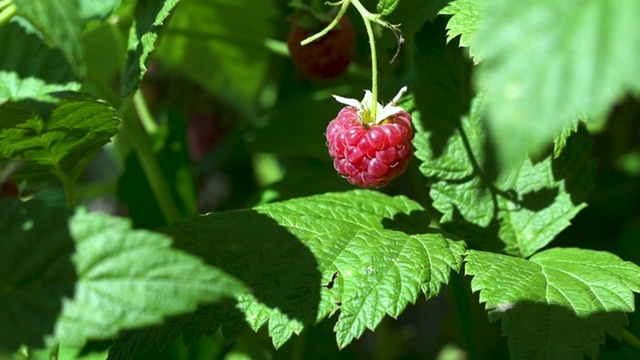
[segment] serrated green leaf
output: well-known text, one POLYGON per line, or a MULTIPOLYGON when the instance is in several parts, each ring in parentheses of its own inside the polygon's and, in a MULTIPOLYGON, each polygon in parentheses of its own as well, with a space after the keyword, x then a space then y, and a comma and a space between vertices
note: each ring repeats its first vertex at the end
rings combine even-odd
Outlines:
POLYGON ((174 70, 230 103, 236 104, 240 109, 249 110, 257 103, 259 94, 264 90, 263 84, 270 69, 271 52, 265 45, 267 41, 276 37, 278 33, 275 25, 279 19, 278 7, 271 1, 238 0, 234 1, 218 0, 209 1, 183 0, 172 19, 156 54, 159 61, 168 68, 174 70))
POLYGON ((12 331, 0 331, 0 347, 14 349, 23 344, 37 348, 53 342, 80 347, 89 339, 109 339, 120 330, 158 323, 166 316, 194 310, 198 303, 210 303, 243 290, 242 286, 235 280, 217 270, 205 265, 197 258, 171 249, 171 241, 166 235, 132 229, 127 220, 102 214, 91 214, 81 209, 73 216, 66 210, 61 196, 38 197, 25 203, 16 199, 0 200, 0 257, 0 283, 4 291, 0 296, 2 325, 11 327, 12 331))
POLYGON ((69 231, 76 244, 76 253, 73 258, 78 278, 74 296, 65 302, 63 312, 56 325, 55 338, 62 343, 80 347, 88 339, 107 339, 113 337, 119 330, 139 327, 161 322, 164 317, 194 310, 199 303, 210 303, 243 291, 243 287, 238 282, 219 270, 203 265, 200 260, 190 255, 171 249, 172 241, 164 235, 142 230, 132 230, 130 223, 126 220, 101 214, 91 214, 80 210, 69 222, 69 231))
POLYGON ((568 0, 536 0, 514 1, 493 0, 486 2, 486 10, 474 46, 483 59, 477 73, 478 85, 492 94, 487 101, 492 134, 495 138, 498 156, 506 166, 517 165, 527 152, 535 156, 540 155, 560 132, 579 118, 587 120, 604 116, 626 92, 640 93, 640 22, 640 2, 633 0, 568 0))
POLYGON ((119 122, 114 109, 104 102, 88 95, 68 92, 55 94, 57 103, 17 102, 8 102, 0 105, 0 162, 20 160, 25 162, 17 175, 31 181, 47 180, 55 176, 63 179, 68 178, 75 179, 86 165, 82 160, 94 155, 116 133, 119 122))
POLYGON ((377 6, 377 12, 383 16, 385 16, 393 12, 397 6, 400 1, 401 0, 379 0, 377 6))
POLYGON ((615 255, 605 252, 573 248, 555 248, 536 254, 528 260, 502 255, 470 250, 465 260, 466 273, 473 276, 472 291, 480 291, 480 301, 485 303, 490 312, 490 318, 502 320, 503 331, 508 335, 512 358, 547 358, 582 359, 584 353, 595 359, 606 332, 620 339, 626 320, 625 312, 634 312, 634 293, 640 292, 640 267, 632 263, 623 261, 615 255))
POLYGON ((461 127, 449 140, 441 157, 435 157, 428 139, 434 133, 418 133, 414 142, 417 149, 416 156, 424 162, 419 166, 423 174, 428 177, 433 204, 443 215, 440 221, 451 224, 450 230, 470 241, 486 242, 487 238, 494 238, 495 242, 488 248, 519 256, 527 257, 548 244, 559 233, 570 224, 570 220, 586 205, 582 202, 593 181, 593 166, 587 159, 589 144, 587 139, 578 140, 566 151, 575 167, 561 171, 563 160, 549 158, 534 164, 528 158, 517 168, 500 174, 498 178, 492 181, 480 166, 486 160, 485 133, 482 126, 482 98, 477 98, 472 105, 471 115, 462 119, 461 127), (488 233, 480 233, 474 230, 469 231, 466 222, 486 229, 499 225, 488 233))
POLYGON ((73 90, 78 90, 80 86, 74 73, 66 59, 59 49, 51 48, 46 45, 41 38, 27 30, 18 21, 13 21, 0 27, 0 103, 10 100, 16 100, 31 98, 43 101, 50 101, 52 97, 46 94, 54 91, 73 90))
POLYGON ((409 302, 415 302, 421 292, 428 298, 434 297, 448 280, 450 271, 459 269, 465 246, 428 227, 429 219, 418 204, 404 197, 390 197, 376 192, 359 190, 345 193, 332 193, 259 206, 251 210, 216 213, 179 222, 166 228, 180 248, 203 257, 207 263, 220 267, 252 288, 252 293, 238 296, 235 311, 214 315, 216 327, 221 323, 224 336, 230 338, 241 332, 247 324, 254 331, 266 324, 275 347, 279 347, 295 333, 299 333, 304 325, 316 323, 334 312, 341 312, 336 327, 338 346, 344 347, 368 328, 373 329, 385 315, 398 316, 409 302), (237 318, 238 310, 245 315, 237 318))
POLYGON ((520 163, 518 167, 502 173, 496 178, 490 170, 492 156, 487 145, 487 132, 484 125, 485 97, 479 94, 472 102, 467 116, 460 117, 469 106, 469 77, 470 65, 454 42, 446 45, 443 33, 436 35, 440 25, 436 21, 433 25, 427 24, 416 37, 419 48, 416 56, 417 78, 414 95, 418 112, 412 113, 417 131, 414 141, 416 157, 423 161, 419 169, 428 179, 433 206, 443 214, 441 220, 446 228, 468 241, 484 248, 527 257, 547 244, 568 225, 571 218, 586 205, 581 203, 594 175, 587 157, 589 144, 588 138, 579 137, 568 150, 564 159, 572 158, 572 171, 560 171, 563 160, 549 158, 534 164, 528 159, 520 163))
POLYGON ((573 133, 577 132, 580 121, 576 119, 569 125, 563 128, 556 138, 554 140, 554 146, 553 151, 554 157, 558 157, 561 153, 565 146, 569 138, 573 133))
POLYGON ((171 12, 180 0, 164 0, 160 1, 150 0, 138 0, 134 12, 134 22, 130 28, 127 48, 128 50, 126 61, 123 83, 123 95, 127 96, 137 89, 143 76, 147 69, 145 64, 149 55, 155 48, 155 44, 164 25, 165 20, 170 16, 171 12))
POLYGON ((48 44, 54 47, 59 48, 78 75, 82 76, 87 72, 83 59, 81 40, 84 24, 79 14, 79 5, 78 0, 13 0, 18 10, 18 14, 23 16, 41 33, 48 44))
POLYGON ((481 58, 476 54, 475 47, 470 47, 473 43, 473 39, 479 27, 482 10, 481 11, 479 0, 457 0, 451 2, 443 9, 438 13, 444 15, 452 15, 447 24, 447 41, 451 41, 455 37, 460 36, 460 40, 459 45, 463 47, 469 47, 469 52, 472 59, 476 62, 480 62, 481 58))

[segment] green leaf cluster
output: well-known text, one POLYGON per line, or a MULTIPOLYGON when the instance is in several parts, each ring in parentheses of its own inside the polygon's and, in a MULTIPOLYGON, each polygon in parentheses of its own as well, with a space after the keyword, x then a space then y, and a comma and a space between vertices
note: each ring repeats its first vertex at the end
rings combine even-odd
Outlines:
MULTIPOLYGON (((491 321, 499 321, 513 359, 598 357, 606 338, 632 339, 636 293, 640 292, 640 269, 632 251, 640 230, 629 218, 619 248, 597 251, 602 245, 563 246, 587 205, 606 201, 591 193, 597 179, 593 134, 622 97, 640 94, 640 3, 632 0, 455 1, 379 0, 376 10, 385 21, 400 25, 405 41, 397 63, 379 65, 381 99, 407 84, 410 92, 398 103, 413 116, 415 158, 407 174, 386 189, 356 190, 334 174, 322 134, 339 109, 331 94, 358 98, 371 79, 364 28, 356 24, 356 58, 344 78, 323 82, 301 78, 289 61, 283 38, 289 26, 283 1, 115 0, 13 0, 0 3, 0 7, 16 7, 12 19, 0 17, 0 90, 0 190, 8 179, 18 182, 21 198, 0 196, 0 353, 62 348, 77 352, 99 340, 109 342, 109 358, 131 358, 154 347, 164 351, 180 338, 189 346, 208 335, 241 344, 247 333, 263 334, 279 352, 294 337, 329 324, 339 350, 348 351, 369 330, 386 329, 385 318, 398 318, 421 299, 431 305, 447 286, 463 322, 472 320, 471 310, 463 306, 465 291, 476 292, 491 321), (189 138, 210 130, 218 143, 196 161, 189 138), (114 197, 113 215, 87 210, 91 191, 114 197), (216 122, 217 129, 192 129, 194 114, 216 122), (107 180, 95 188, 85 185, 100 171, 107 180), (470 277, 469 289, 463 289, 462 274, 470 277)), ((636 197, 629 196, 608 208, 612 214, 637 212, 636 197)), ((468 333, 462 330, 470 356, 483 357, 468 333)), ((396 47, 380 46, 380 59, 396 47)), ((388 45, 390 33, 376 39, 388 45)))

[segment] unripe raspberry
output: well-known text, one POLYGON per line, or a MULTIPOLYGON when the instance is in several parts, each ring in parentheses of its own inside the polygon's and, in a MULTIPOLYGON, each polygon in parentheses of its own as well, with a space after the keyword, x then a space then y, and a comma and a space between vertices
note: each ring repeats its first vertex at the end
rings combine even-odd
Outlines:
POLYGON ((346 71, 354 55, 356 46, 356 36, 350 19, 345 15, 341 19, 335 28, 334 28, 321 38, 304 46, 299 43, 324 28, 329 23, 320 23, 315 26, 305 27, 306 24, 294 21, 287 40, 289 50, 293 61, 298 69, 306 76, 311 79, 319 79, 323 80, 336 78, 346 71))
POLYGON ((363 187, 380 187, 385 185, 394 178, 404 172, 413 154, 411 143, 414 133, 411 123, 411 115, 394 104, 407 88, 403 88, 393 102, 383 108, 379 103, 376 119, 369 119, 371 98, 371 94, 368 90, 362 103, 355 100, 336 97, 337 100, 348 105, 341 110, 336 118, 329 123, 326 133, 330 155, 334 160, 334 168, 351 183, 363 187))

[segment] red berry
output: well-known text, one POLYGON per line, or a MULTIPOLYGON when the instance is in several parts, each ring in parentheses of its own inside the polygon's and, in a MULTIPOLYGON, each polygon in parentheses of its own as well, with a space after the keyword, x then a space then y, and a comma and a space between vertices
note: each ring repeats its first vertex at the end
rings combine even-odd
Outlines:
POLYGON ((333 29, 321 38, 304 46, 300 44, 301 41, 313 35, 322 29, 327 23, 318 28, 305 28, 295 21, 292 26, 287 41, 289 50, 292 58, 295 64, 304 75, 312 79, 332 79, 337 77, 344 73, 348 67, 352 59, 355 52, 356 38, 352 24, 349 18, 345 15, 333 29))
POLYGON ((0 185, 0 199, 5 198, 14 197, 18 197, 19 193, 19 189, 16 183, 8 179, 5 183, 0 185))
POLYGON ((361 109, 354 106, 346 106, 341 110, 336 118, 329 123, 326 134, 330 154, 334 161, 334 168, 351 183, 363 187, 380 187, 385 185, 397 176, 404 172, 413 154, 411 143, 414 133, 411 123, 411 115, 403 110, 399 110, 378 122, 376 121, 368 125, 363 124, 361 109))
POLYGON ((189 115, 189 121, 187 125, 187 137, 188 151, 190 156, 193 161, 200 161, 213 149, 215 145, 219 143, 224 134, 224 130, 214 117, 203 113, 195 112, 189 115))

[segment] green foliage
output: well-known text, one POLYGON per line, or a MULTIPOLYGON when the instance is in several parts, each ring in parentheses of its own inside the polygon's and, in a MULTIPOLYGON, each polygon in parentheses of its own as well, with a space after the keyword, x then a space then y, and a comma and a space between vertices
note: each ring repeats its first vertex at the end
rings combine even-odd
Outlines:
POLYGON ((130 30, 128 39, 126 64, 123 81, 124 87, 123 91, 125 96, 130 94, 137 89, 142 78, 147 68, 145 64, 149 55, 155 48, 155 44, 158 38, 159 33, 165 21, 169 16, 171 11, 177 4, 180 0, 164 0, 160 1, 146 0, 141 0, 136 3, 136 7, 134 13, 134 23, 130 30))
POLYGON ((57 200, 36 199, 23 203, 16 200, 5 200, 0 202, 1 215, 0 230, 4 235, 1 242, 3 291, 2 301, 5 309, 11 309, 10 313, 3 313, 3 324, 14 324, 12 333, 3 333, 1 347, 14 349, 23 344, 36 347, 42 346, 45 340, 81 347, 89 339, 108 339, 121 330, 160 322, 165 316, 193 309, 200 302, 212 302, 241 291, 242 287, 233 279, 216 269, 204 265, 196 258, 171 249, 171 240, 161 234, 131 229, 129 221, 100 214, 91 214, 80 208, 72 217, 57 200), (28 253, 30 261, 19 261, 24 253, 28 253))
MULTIPOLYGON (((379 72, 373 72, 368 34, 354 5, 347 10, 356 31, 355 57, 346 75, 320 82, 305 78, 295 69, 285 49, 293 9, 281 0, 146 0, 0 1, 0 358, 204 358, 441 358, 456 352, 470 358, 631 358, 638 357, 640 318, 635 312, 635 296, 640 290, 637 244, 640 186, 637 180, 640 47, 640 4, 631 0, 523 0, 381 0, 362 4, 402 31, 403 46, 393 65, 386 63, 398 46, 396 34, 376 24, 372 36, 378 44, 379 72), (415 158, 405 174, 383 189, 358 190, 336 174, 326 148, 325 128, 342 107, 331 95, 360 99, 364 89, 373 90, 384 103, 405 84, 410 91, 397 102, 413 116, 415 158)), ((303 1, 297 5, 322 6, 321 2, 303 1)))
POLYGON ((419 131, 414 142, 417 149, 416 155, 422 162, 419 169, 428 179, 433 206, 442 213, 441 221, 457 234, 464 235, 465 240, 480 243, 494 250, 524 257, 528 257, 546 245, 568 225, 570 220, 586 205, 582 201, 585 191, 590 185, 593 172, 587 158, 589 143, 585 137, 577 137, 572 143, 574 147, 565 149, 566 157, 572 157, 571 164, 582 172, 561 172, 565 165, 561 159, 553 160, 549 157, 535 164, 528 159, 509 171, 493 174, 489 162, 490 156, 484 122, 486 96, 477 95, 471 103, 468 116, 459 116, 468 105, 469 98, 468 83, 469 66, 454 43, 445 44, 443 33, 439 34, 440 40, 433 36, 434 27, 427 25, 416 38, 420 40, 422 34, 428 33, 432 36, 422 43, 416 61, 425 72, 418 73, 419 82, 415 100, 418 112, 413 113, 419 131), (444 68, 449 68, 445 76, 437 75, 444 68), (480 232, 477 226, 487 230, 480 232))
POLYGON ((182 0, 180 10, 171 21, 157 55, 164 64, 215 94, 234 104, 253 104, 249 109, 258 104, 258 93, 262 86, 269 71, 268 66, 271 55, 267 47, 267 40, 276 35, 274 20, 278 12, 272 1, 257 1, 243 0, 231 1, 217 0, 205 2, 194 0, 182 0), (200 60, 204 58, 209 60, 205 62, 200 60))
POLYGON ((78 0, 14 0, 18 9, 18 13, 26 18, 33 26, 33 30, 46 41, 47 44, 60 50, 76 73, 81 76, 85 74, 86 70, 83 59, 82 49, 80 41, 84 24, 80 16, 78 0))
POLYGON ((256 331, 266 324, 275 347, 281 347, 294 333, 299 334, 305 325, 313 325, 333 313, 340 312, 335 328, 338 346, 342 348, 361 335, 367 329, 374 329, 386 314, 396 318, 408 304, 416 301, 422 292, 428 299, 438 294, 442 285, 448 281, 450 270, 457 271, 461 264, 464 245, 427 226, 429 219, 419 205, 404 197, 393 198, 371 191, 354 191, 315 196, 259 206, 253 209, 212 214, 179 222, 165 229, 176 241, 176 246, 191 254, 199 254, 209 264, 220 267, 252 288, 252 293, 238 295, 235 310, 208 309, 196 319, 178 321, 153 332, 160 342, 170 332, 194 326, 194 322, 205 322, 198 331, 216 331, 205 324, 224 324, 222 332, 231 341, 247 327, 256 331), (243 316, 235 314, 239 309, 243 316))
POLYGON ((119 121, 113 109, 103 101, 90 96, 71 93, 59 93, 55 95, 57 103, 9 102, 0 105, 0 162, 21 160, 25 162, 20 172, 20 176, 30 181, 39 181, 48 180, 55 175, 64 182, 77 178, 87 163, 85 159, 89 159, 116 133, 119 121))
POLYGON ((377 12, 382 15, 384 16, 388 15, 394 11, 400 1, 401 0, 380 0, 377 5, 377 12))
POLYGON ((73 70, 60 50, 48 47, 41 38, 27 30, 26 25, 15 21, 0 27, 0 103, 10 100, 18 100, 28 98, 33 98, 46 101, 52 98, 46 94, 54 91, 77 90, 80 86, 73 70), (15 46, 16 42, 22 46, 15 46))
POLYGON ((604 343, 604 332, 608 333, 619 339, 627 322, 625 313, 634 311, 634 293, 640 292, 640 267, 609 253, 575 248, 556 248, 541 252, 526 260, 508 256, 477 251, 469 251, 465 259, 466 273, 473 276, 472 289, 480 292, 480 301, 486 303, 490 318, 494 320, 501 319, 503 332, 509 337, 511 356, 517 358, 554 357, 559 353, 568 358, 581 358, 584 352, 592 358, 597 357, 600 344, 604 343))
MULTIPOLYGON (((453 15, 447 24, 447 41, 450 41, 460 35, 459 44, 463 47, 469 47, 473 42, 474 35, 477 31, 479 26, 481 10, 478 0, 456 0, 451 2, 443 9, 438 13, 444 15, 453 15)), ((475 47, 469 49, 471 58, 478 62, 481 60, 476 53, 475 47)))
POLYGON ((566 127, 571 127, 578 118, 589 120, 606 115, 612 103, 628 92, 640 93, 640 81, 637 75, 640 71, 640 4, 636 1, 601 1, 528 0, 513 2, 497 0, 487 2, 475 43, 475 52, 484 60, 477 72, 478 86, 490 93, 487 105, 489 113, 488 123, 495 140, 497 155, 508 166, 517 165, 527 152, 538 157, 553 139, 566 127))
POLYGON ((93 18, 105 19, 109 15, 115 11, 118 7, 121 4, 122 0, 80 0, 79 3, 81 17, 84 19, 95 19, 93 18))

